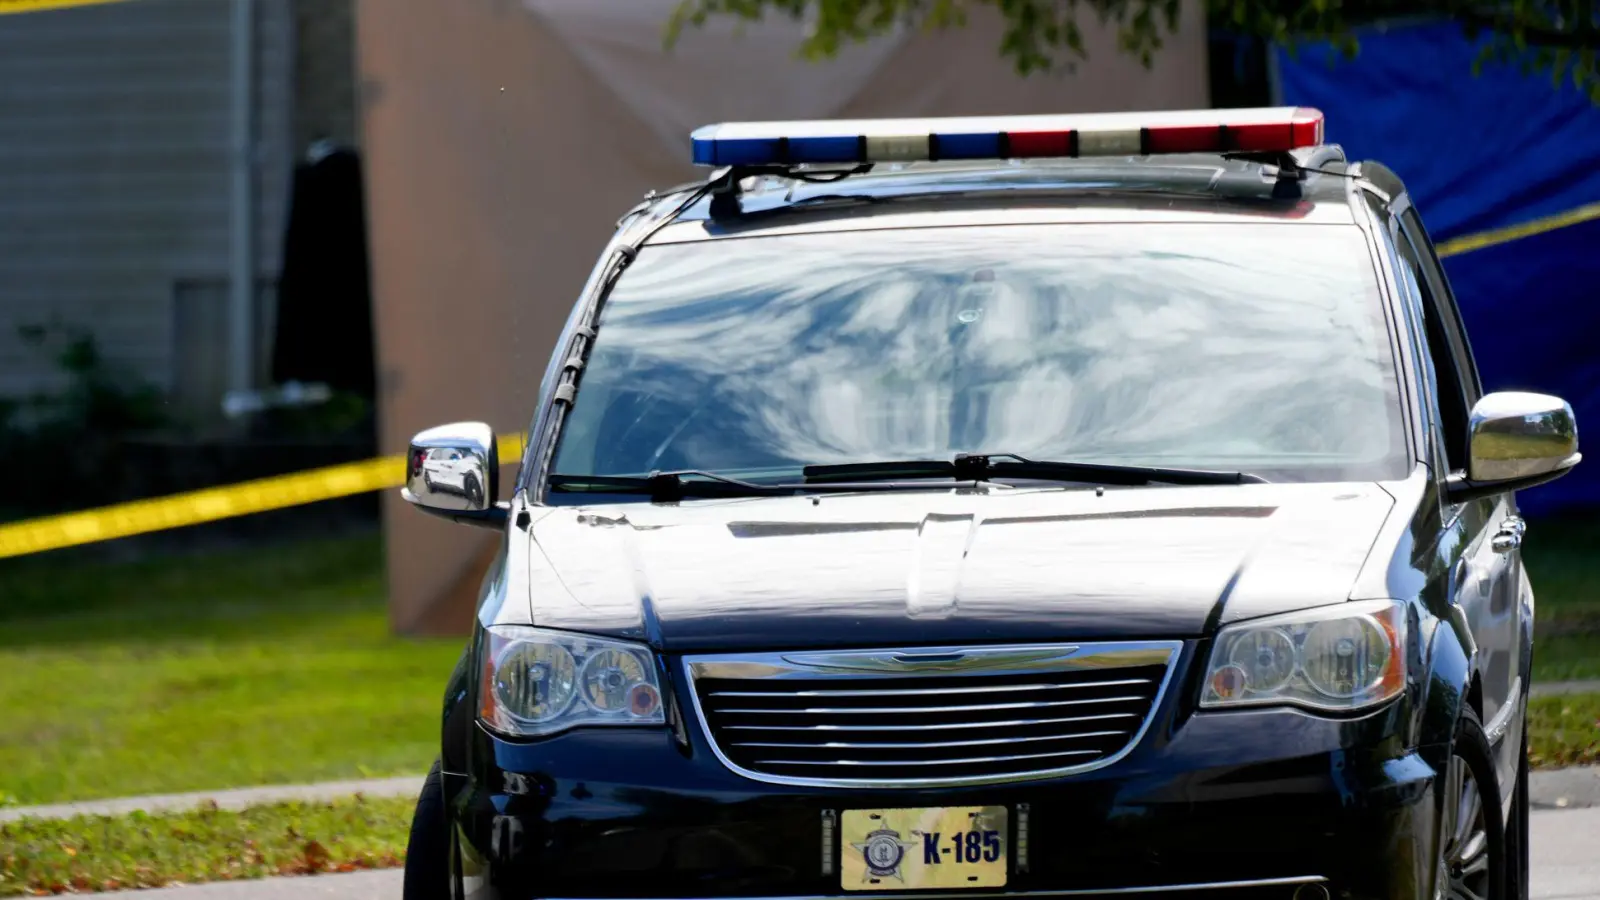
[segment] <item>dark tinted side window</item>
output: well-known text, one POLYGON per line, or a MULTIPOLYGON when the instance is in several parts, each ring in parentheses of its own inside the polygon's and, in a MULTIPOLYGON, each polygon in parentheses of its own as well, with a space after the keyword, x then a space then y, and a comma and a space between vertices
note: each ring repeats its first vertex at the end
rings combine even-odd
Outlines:
POLYGON ((1446 332, 1451 342, 1451 350, 1461 371, 1462 379, 1470 403, 1475 403, 1483 394, 1481 382, 1457 303, 1432 241, 1416 208, 1412 206, 1407 208, 1401 218, 1402 227, 1413 243, 1430 291, 1437 300, 1446 332))
POLYGON ((1427 343, 1436 378, 1440 424, 1449 469, 1453 471, 1466 468, 1468 413, 1479 392, 1476 375, 1455 308, 1425 233, 1418 230, 1416 211, 1410 208, 1402 217, 1397 248, 1422 297, 1427 343))

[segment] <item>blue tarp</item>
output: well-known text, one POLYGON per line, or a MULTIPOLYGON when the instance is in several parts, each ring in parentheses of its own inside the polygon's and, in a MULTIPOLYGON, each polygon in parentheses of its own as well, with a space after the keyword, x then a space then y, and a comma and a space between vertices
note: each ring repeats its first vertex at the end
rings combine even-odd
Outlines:
MULTIPOLYGON (((1405 181, 1435 242, 1529 222, 1600 202, 1600 110, 1568 84, 1557 89, 1546 75, 1523 76, 1515 67, 1487 66, 1477 78, 1471 74, 1477 51, 1452 24, 1426 24, 1362 32, 1360 55, 1346 62, 1325 45, 1303 46, 1294 54, 1276 49, 1282 103, 1315 107, 1326 113, 1327 141, 1343 145, 1351 159, 1381 159, 1405 181)), ((1448 257, 1444 263, 1468 327, 1486 390, 1518 389, 1557 394, 1572 403, 1581 429, 1600 441, 1600 221, 1591 221, 1448 257)), ((1590 443, 1587 462, 1561 481, 1518 495, 1524 509, 1533 514, 1600 505, 1600 443, 1590 443)))

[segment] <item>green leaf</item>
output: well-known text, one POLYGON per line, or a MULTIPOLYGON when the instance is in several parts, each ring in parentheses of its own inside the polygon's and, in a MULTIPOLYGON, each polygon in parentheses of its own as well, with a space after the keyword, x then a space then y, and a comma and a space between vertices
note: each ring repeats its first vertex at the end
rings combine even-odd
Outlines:
MULTIPOLYGON (((983 8, 998 14, 1004 27, 995 51, 1023 75, 1064 69, 1088 57, 1082 28, 1096 24, 1114 28, 1117 50, 1149 66, 1179 25, 1178 0, 682 0, 667 24, 666 41, 670 47, 684 27, 699 27, 715 18, 756 22, 768 12, 815 23, 800 49, 807 59, 828 59, 845 46, 883 36, 896 27, 953 28, 966 26, 969 12, 983 8)), ((1548 74, 1558 86, 1567 79, 1593 97, 1600 96, 1600 72, 1593 53, 1600 45, 1600 23, 1593 0, 1559 0, 1554 7, 1540 0, 1513 0, 1490 8, 1454 0, 1207 0, 1206 8, 1213 22, 1227 22, 1239 33, 1289 45, 1301 39, 1330 41, 1345 60, 1360 52, 1354 32, 1358 26, 1387 19, 1422 16, 1455 20, 1470 40, 1488 34, 1494 56, 1478 56, 1463 75, 1480 73, 1486 60, 1516 60, 1520 66, 1548 74)))

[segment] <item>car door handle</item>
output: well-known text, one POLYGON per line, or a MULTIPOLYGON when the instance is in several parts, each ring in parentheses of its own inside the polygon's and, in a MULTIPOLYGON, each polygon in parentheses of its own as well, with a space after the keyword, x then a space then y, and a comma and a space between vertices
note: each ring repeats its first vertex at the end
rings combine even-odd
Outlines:
POLYGON ((1504 520, 1500 528, 1492 538, 1491 545, 1494 551, 1500 553, 1506 553, 1520 548, 1526 527, 1524 520, 1513 516, 1504 520))

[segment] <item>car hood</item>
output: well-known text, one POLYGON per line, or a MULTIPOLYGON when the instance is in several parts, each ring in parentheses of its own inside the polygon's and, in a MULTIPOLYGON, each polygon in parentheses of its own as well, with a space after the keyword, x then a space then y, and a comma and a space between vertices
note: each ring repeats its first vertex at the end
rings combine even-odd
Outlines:
POLYGON ((716 500, 545 508, 530 527, 527 566, 527 608, 508 595, 500 612, 540 626, 638 638, 671 650, 942 644, 1142 637, 1188 638, 1230 621, 1345 600, 1394 501, 1375 483, 1088 490, 1011 488, 716 500))

